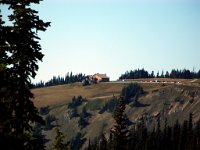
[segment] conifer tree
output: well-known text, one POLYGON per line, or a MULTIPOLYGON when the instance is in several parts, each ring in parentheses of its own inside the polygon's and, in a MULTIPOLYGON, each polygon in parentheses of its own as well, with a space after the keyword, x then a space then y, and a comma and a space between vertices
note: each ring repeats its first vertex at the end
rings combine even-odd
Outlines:
POLYGON ((63 150, 64 148, 63 139, 64 141, 64 136, 62 132, 61 132, 59 128, 55 128, 56 134, 56 136, 53 143, 53 150, 63 150))
POLYGON ((125 103, 123 97, 120 97, 120 100, 118 105, 115 111, 114 115, 115 123, 112 129, 111 130, 112 137, 111 142, 111 149, 116 150, 122 150, 127 149, 127 145, 129 137, 129 132, 127 128, 127 124, 124 113, 125 109, 125 103))
POLYGON ((186 149, 186 146, 188 145, 186 145, 188 141, 188 122, 186 119, 183 123, 183 124, 181 128, 181 137, 180 148, 181 150, 184 149, 182 150, 186 149))
POLYGON ((10 93, 10 89, 8 85, 9 79, 9 74, 8 70, 7 65, 9 62, 7 53, 9 52, 9 46, 7 41, 10 35, 10 27, 4 25, 5 22, 2 20, 1 9, 0 12, 0 147, 2 147, 10 142, 7 137, 11 136, 9 132, 11 128, 10 122, 9 124, 8 118, 11 118, 12 112, 12 111, 10 108, 11 97, 10 93))
POLYGON ((173 128, 173 149, 178 149, 180 144, 180 134, 181 130, 180 132, 181 128, 180 125, 178 121, 179 120, 177 120, 173 128))
POLYGON ((39 116, 38 111, 31 100, 33 99, 33 95, 30 90, 31 86, 31 78, 34 78, 38 69, 37 62, 42 60, 43 56, 41 52, 41 47, 39 43, 38 31, 45 31, 50 24, 49 22, 46 23, 41 20, 37 14, 38 12, 30 8, 30 5, 34 3, 39 4, 41 0, 31 0, 27 1, 23 0, 1 0, 0 4, 6 4, 12 10, 12 14, 9 16, 9 20, 14 24, 11 26, 3 26, 0 20, 1 27, 0 32, 5 32, 6 34, 1 35, 1 39, 3 39, 0 44, 1 51, 0 55, 4 55, 0 60, 0 68, 2 79, 3 84, 1 84, 0 92, 1 94, 0 100, 1 106, 5 106, 1 113, 1 117, 0 124, 5 124, 2 126, 0 126, 0 131, 3 131, 4 136, 2 140, 1 146, 5 146, 9 149, 44 149, 44 145, 37 146, 38 141, 35 143, 33 139, 37 139, 37 137, 34 137, 32 133, 32 127, 35 122, 43 123, 43 119, 39 116))
POLYGON ((198 120, 196 124, 195 131, 196 141, 195 142, 196 148, 199 148, 200 150, 200 119, 199 122, 198 120))
POLYGON ((195 139, 194 141, 195 137, 193 133, 193 114, 191 113, 189 114, 188 129, 188 141, 186 147, 186 149, 192 149, 195 144, 195 139))

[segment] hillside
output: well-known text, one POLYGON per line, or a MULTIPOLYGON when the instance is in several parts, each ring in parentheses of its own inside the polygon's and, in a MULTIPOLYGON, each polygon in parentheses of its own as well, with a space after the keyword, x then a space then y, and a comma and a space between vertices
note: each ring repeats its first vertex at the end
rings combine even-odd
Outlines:
MULTIPOLYGON (((101 108, 105 105, 106 102, 114 96, 118 96, 120 94, 123 87, 128 85, 131 81, 125 82, 103 83, 88 86, 83 86, 79 83, 51 87, 34 89, 33 92, 35 94, 35 98, 34 103, 38 108, 46 106, 49 106, 49 114, 56 117, 56 121, 52 122, 53 126, 57 124, 61 126, 61 130, 66 136, 65 141, 68 141, 74 138, 79 131, 82 134, 83 138, 92 139, 99 135, 103 132, 107 133, 106 135, 108 136, 110 128, 112 127, 113 123, 112 113, 106 111, 102 113, 99 113, 101 108), (88 121, 89 124, 82 128, 78 125, 79 117, 69 117, 69 113, 68 104, 72 100, 73 96, 78 96, 80 95, 88 100, 77 107, 77 113, 80 114, 84 106, 90 114, 88 121)), ((168 83, 170 84, 156 83, 150 83, 149 81, 145 81, 138 84, 144 88, 145 94, 141 95, 135 105, 129 104, 126 108, 126 113, 129 119, 134 123, 138 121, 143 117, 148 122, 150 128, 154 126, 158 117, 160 118, 162 123, 164 120, 164 118, 168 118, 168 123, 172 125, 177 119, 181 122, 188 118, 189 113, 193 113, 194 119, 195 122, 200 119, 200 93, 199 80, 185 80, 180 82, 183 84, 168 83)), ((51 140, 55 135, 53 128, 44 132, 47 136, 47 138, 51 140)), ((47 144, 49 150, 51 141, 47 144)))
POLYGON ((88 99, 94 99, 96 98, 105 99, 114 95, 118 95, 121 91, 122 88, 126 85, 132 82, 136 82, 143 81, 141 84, 145 91, 146 90, 154 90, 154 89, 162 87, 162 83, 150 84, 152 83, 147 83, 154 80, 166 81, 169 83, 165 85, 170 85, 170 82, 179 82, 188 85, 192 86, 196 84, 199 85, 200 81, 198 80, 174 79, 158 78, 160 79, 152 78, 148 78, 146 79, 140 79, 128 80, 125 82, 112 82, 106 83, 96 84, 89 86, 82 86, 82 84, 81 83, 77 83, 65 85, 52 86, 48 87, 40 88, 33 89, 32 91, 34 94, 34 104, 38 107, 59 105, 68 102, 74 96, 82 95, 82 96, 87 98, 88 99))
POLYGON ((124 87, 125 83, 118 83, 114 84, 106 83, 96 84, 89 86, 82 86, 82 84, 80 83, 75 83, 73 84, 63 85, 47 87, 45 88, 41 88, 33 89, 32 92, 33 92, 35 96, 34 103, 37 107, 48 106, 53 106, 57 105, 64 104, 71 100, 73 96, 77 96, 82 95, 80 96, 85 97, 89 100, 96 99, 94 98, 99 98, 104 100, 114 95, 118 95, 123 87, 124 87))

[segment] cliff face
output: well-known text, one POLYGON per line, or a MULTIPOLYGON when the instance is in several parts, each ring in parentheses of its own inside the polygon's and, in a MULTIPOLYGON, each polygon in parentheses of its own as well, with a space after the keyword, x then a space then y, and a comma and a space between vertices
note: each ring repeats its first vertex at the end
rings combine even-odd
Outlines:
POLYGON ((166 117, 171 125, 177 120, 181 122, 187 119, 188 119, 190 113, 192 113, 194 118, 193 118, 194 123, 198 120, 200 119, 200 87, 184 86, 171 85, 171 86, 164 87, 154 90, 150 91, 144 96, 139 99, 140 103, 147 104, 146 107, 140 107, 128 108, 127 112, 129 113, 131 119, 137 121, 145 118, 146 121, 150 124, 155 122, 158 118, 162 121, 164 121, 166 117))

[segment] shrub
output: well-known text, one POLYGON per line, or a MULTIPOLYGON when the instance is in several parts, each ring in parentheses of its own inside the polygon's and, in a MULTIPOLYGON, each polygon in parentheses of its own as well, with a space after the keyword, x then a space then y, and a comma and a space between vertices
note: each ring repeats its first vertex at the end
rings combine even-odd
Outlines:
POLYGON ((45 106, 47 107, 41 107, 39 111, 40 114, 43 115, 47 115, 49 112, 49 106, 45 106))
POLYGON ((76 108, 72 108, 74 109, 68 109, 67 113, 68 113, 70 119, 72 119, 74 117, 78 117, 79 115, 76 108))
POLYGON ((45 130, 50 130, 55 126, 51 124, 53 123, 52 122, 56 120, 56 118, 52 115, 47 115, 45 119, 45 130))
POLYGON ((75 95, 72 99, 72 101, 68 104, 68 108, 75 108, 82 104, 82 102, 86 101, 86 99, 82 98, 82 96, 75 97, 75 95))
POLYGON ((132 83, 122 89, 121 95, 124 99, 126 104, 130 103, 131 102, 131 98, 138 99, 139 96, 143 94, 144 94, 144 90, 143 89, 139 84, 135 83, 132 83))

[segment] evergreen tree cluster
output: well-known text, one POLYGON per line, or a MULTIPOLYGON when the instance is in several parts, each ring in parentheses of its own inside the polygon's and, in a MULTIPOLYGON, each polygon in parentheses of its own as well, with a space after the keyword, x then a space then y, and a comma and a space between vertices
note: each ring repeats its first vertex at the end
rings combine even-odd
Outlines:
POLYGON ((71 102, 68 105, 68 112, 67 112, 70 118, 70 119, 74 117, 79 117, 78 124, 78 125, 81 129, 85 127, 89 124, 89 119, 91 116, 91 114, 87 112, 86 108, 84 106, 82 109, 81 113, 78 113, 77 111, 77 107, 81 105, 82 103, 88 101, 85 99, 81 97, 83 96, 79 96, 77 97, 73 97, 71 102))
POLYGON ((128 71, 123 74, 118 78, 121 79, 130 79, 147 78, 176 78, 187 79, 200 78, 200 69, 198 72, 187 70, 189 69, 178 70, 180 69, 172 69, 170 73, 167 71, 166 70, 165 74, 163 70, 160 74, 159 70, 156 75, 154 71, 153 71, 149 73, 148 71, 144 70, 144 68, 142 69, 137 69, 128 71))
POLYGON ((149 72, 143 69, 135 69, 137 70, 133 70, 127 71, 118 78, 121 79, 130 79, 145 78, 149 78, 152 76, 148 73, 149 72))
POLYGON ((198 150, 200 147, 200 138, 199 140, 200 134, 200 121, 197 123, 195 127, 193 126, 192 119, 192 115, 190 115, 189 120, 184 121, 181 125, 178 121, 171 127, 167 124, 167 120, 166 119, 164 127, 162 130, 161 128, 159 120, 158 120, 156 129, 151 130, 153 131, 148 131, 147 126, 146 128, 146 123, 143 121, 135 126, 135 128, 130 131, 131 133, 131 137, 128 146, 129 144, 129 149, 133 149, 138 150, 136 149, 147 150, 170 150, 168 149, 177 150, 198 150))
POLYGON ((160 122, 158 119, 156 127, 151 130, 148 129, 144 120, 136 124, 130 129, 128 130, 127 126, 125 119, 125 114, 123 116, 124 104, 120 103, 116 112, 114 118, 116 122, 114 126, 111 130, 111 134, 110 134, 109 138, 105 138, 104 134, 104 145, 101 149, 100 144, 103 141, 100 137, 93 142, 89 142, 87 149, 106 150, 131 150, 129 149, 136 150, 178 150, 200 150, 200 120, 194 125, 192 121, 192 115, 190 114, 189 120, 185 120, 181 125, 178 121, 172 126, 167 125, 167 118, 163 128, 161 128, 160 122))
POLYGON ((143 89, 139 84, 135 83, 130 83, 129 85, 124 87, 121 92, 121 97, 122 95, 126 104, 127 104, 135 100, 137 100, 140 95, 144 94, 144 90, 143 89))
POLYGON ((112 97, 112 98, 108 100, 100 110, 99 113, 101 114, 105 112, 113 113, 115 110, 118 104, 118 98, 115 96, 112 97))
MULTIPOLYGON (((139 106, 144 106, 137 101, 139 96, 143 94, 144 94, 144 90, 143 89, 139 84, 135 83, 131 83, 126 86, 124 87, 123 88, 120 95, 123 97, 125 104, 133 103, 131 104, 134 105, 135 105, 135 102, 137 102, 139 106)), ((100 109, 99 113, 101 114, 105 112, 113 113, 115 110, 119 102, 118 98, 115 96, 113 96, 113 97, 106 102, 105 102, 104 106, 100 109)))
POLYGON ((71 73, 67 73, 65 77, 55 76, 51 77, 53 78, 46 82, 41 81, 35 84, 33 84, 33 88, 36 88, 45 87, 58 85, 67 84, 78 82, 82 82, 83 79, 85 79, 85 75, 81 73, 73 75, 72 71, 71 73))
POLYGON ((75 95, 72 99, 72 100, 68 105, 68 111, 67 112, 70 119, 74 117, 78 117, 79 115, 77 111, 77 107, 81 105, 83 102, 88 101, 86 99, 82 98, 82 96, 75 97, 75 95))
POLYGON ((68 104, 68 108, 71 109, 75 108, 79 106, 84 102, 88 100, 85 99, 81 96, 75 97, 75 95, 72 99, 72 101, 68 104))

